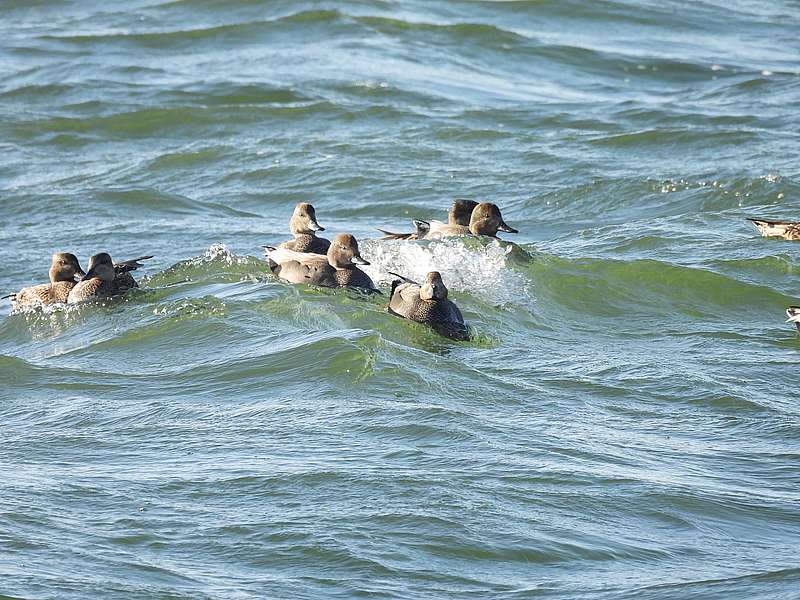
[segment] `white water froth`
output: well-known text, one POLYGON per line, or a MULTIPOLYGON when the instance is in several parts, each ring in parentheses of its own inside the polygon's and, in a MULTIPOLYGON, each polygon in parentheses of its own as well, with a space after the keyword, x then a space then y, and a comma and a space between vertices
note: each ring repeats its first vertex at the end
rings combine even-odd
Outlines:
POLYGON ((389 285, 394 278, 389 272, 394 272, 419 282, 431 271, 439 271, 448 289, 469 294, 495 305, 513 304, 529 304, 532 300, 529 293, 530 281, 522 274, 508 266, 508 258, 514 246, 495 240, 484 246, 469 248, 458 237, 429 242, 366 240, 362 243, 362 254, 371 264, 362 268, 379 285, 389 285))
POLYGON ((230 251, 224 243, 215 243, 208 247, 203 255, 195 257, 187 261, 190 265, 199 265, 218 260, 223 260, 227 265, 246 264, 248 261, 247 257, 239 256, 230 251))

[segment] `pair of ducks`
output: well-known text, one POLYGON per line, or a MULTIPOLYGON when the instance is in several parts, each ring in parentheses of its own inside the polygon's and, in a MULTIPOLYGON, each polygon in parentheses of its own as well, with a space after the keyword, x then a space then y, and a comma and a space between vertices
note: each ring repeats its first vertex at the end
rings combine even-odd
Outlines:
MULTIPOLYGON (((357 241, 351 234, 339 234, 331 242, 315 235, 325 229, 317 223, 314 207, 307 203, 297 204, 289 224, 294 238, 275 247, 263 246, 272 274, 291 283, 303 283, 329 287, 350 287, 379 292, 370 277, 357 267, 370 264, 360 255, 357 241)), ((392 314, 431 326, 442 335, 457 340, 470 339, 459 308, 447 298, 448 292, 439 272, 428 272, 425 282, 421 284, 396 273, 389 273, 398 278, 392 282, 388 311, 392 314)), ((491 203, 479 203, 469 200, 455 199, 448 216, 448 222, 414 220, 417 231, 413 233, 395 233, 379 230, 387 236, 383 239, 413 240, 422 239, 438 239, 449 236, 466 235, 484 235, 496 237, 498 231, 518 233, 505 223, 498 207, 491 203)))
MULTIPOLYGON (((763 237, 776 237, 792 241, 796 241, 800 240, 800 222, 794 221, 769 221, 751 218, 749 219, 758 230, 763 237)), ((791 306, 786 309, 786 314, 788 318, 786 322, 794 323, 800 333, 800 307, 796 306, 791 306)))
POLYGON ((116 296, 139 286, 130 273, 143 265, 139 261, 149 259, 153 256, 144 256, 115 264, 110 255, 104 252, 91 256, 88 265, 88 271, 84 272, 74 254, 63 252, 53 254, 49 274, 50 283, 24 288, 3 298, 11 298, 14 310, 27 306, 61 303, 70 304, 93 298, 116 296))

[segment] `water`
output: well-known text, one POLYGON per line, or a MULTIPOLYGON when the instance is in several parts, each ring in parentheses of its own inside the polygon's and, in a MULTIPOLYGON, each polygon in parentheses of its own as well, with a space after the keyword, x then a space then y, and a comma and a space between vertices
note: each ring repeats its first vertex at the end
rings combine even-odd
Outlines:
POLYGON ((6 0, 0 4, 0 288, 6 292, 44 280, 51 252, 69 250, 83 259, 103 249, 119 260, 154 253, 141 275, 143 288, 120 302, 11 315, 5 300, 0 321, 0 595, 13 598, 769 598, 800 598, 800 413, 796 383, 800 339, 782 317, 785 306, 800 302, 798 244, 760 238, 744 216, 800 218, 800 47, 800 4, 792 0, 551 2, 142 0, 126 2, 6 0), (452 342, 385 313, 385 299, 285 285, 268 276, 258 246, 285 240, 292 207, 311 200, 326 231, 355 233, 375 279, 387 285, 391 269, 416 277, 439 268, 477 338, 470 344, 452 342), (491 198, 521 233, 502 243, 463 239, 417 245, 378 241, 375 227, 404 230, 412 217, 442 218, 453 197, 491 198))

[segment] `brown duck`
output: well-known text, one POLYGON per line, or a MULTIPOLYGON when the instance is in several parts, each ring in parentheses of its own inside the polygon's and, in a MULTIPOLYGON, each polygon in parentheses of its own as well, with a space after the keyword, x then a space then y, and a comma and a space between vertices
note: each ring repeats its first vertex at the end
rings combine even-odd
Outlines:
MULTIPOLYGON (((417 230, 415 239, 439 239, 445 237, 467 235, 497 237, 498 231, 513 233, 519 232, 505 223, 499 208, 494 203, 479 203, 472 212, 468 226, 457 224, 443 223, 439 221, 431 221, 413 220, 417 230)), ((405 238, 389 237, 388 239, 407 239, 405 238)))
MULTIPOLYGON (((448 225, 456 225, 469 226, 471 215, 478 203, 472 200, 464 199, 455 199, 448 213, 448 225)), ((386 235, 383 239, 393 239, 410 240, 423 239, 418 237, 419 231, 412 233, 395 233, 379 229, 377 230, 386 235)), ((425 223, 423 220, 419 223, 425 223)))
POLYGON ((49 275, 50 283, 24 288, 17 292, 4 297, 11 299, 14 309, 29 306, 43 304, 66 303, 69 294, 76 284, 76 275, 81 277, 85 275, 79 264, 78 258, 74 254, 61 252, 53 254, 49 275))
POLYGON ((122 294, 132 288, 138 287, 137 283, 129 272, 144 266, 139 262, 153 257, 145 256, 115 264, 108 253, 103 252, 92 256, 89 261, 88 271, 69 293, 68 300, 70 304, 93 298, 103 298, 122 294))
POLYGON ((428 273, 424 284, 420 284, 395 273, 389 273, 399 278, 392 283, 388 312, 395 315, 430 326, 440 334, 451 339, 463 341, 470 339, 469 332, 464 323, 463 317, 457 306, 448 299, 448 291, 442 280, 440 273, 435 271, 428 273))
POLYGON ((330 241, 316 236, 316 232, 326 230, 316 221, 315 208, 310 203, 298 203, 295 208, 289 223, 290 230, 295 239, 281 243, 278 247, 299 252, 304 252, 325 255, 330 247, 330 241))
POLYGON ((356 238, 349 234, 339 234, 332 241, 326 255, 296 252, 285 248, 264 247, 271 271, 278 277, 290 283, 304 283, 327 287, 352 287, 376 290, 375 285, 366 273, 359 269, 356 265, 370 265, 361 256, 356 238))
POLYGON ((770 221, 754 219, 749 219, 758 230, 763 237, 776 237, 788 240, 800 240, 800 222, 794 221, 770 221))

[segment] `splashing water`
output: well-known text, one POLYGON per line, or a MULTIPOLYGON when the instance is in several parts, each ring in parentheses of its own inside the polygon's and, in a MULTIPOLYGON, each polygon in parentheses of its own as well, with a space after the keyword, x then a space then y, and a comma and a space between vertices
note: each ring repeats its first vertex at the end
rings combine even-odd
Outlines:
POLYGON ((514 246, 495 240, 483 246, 470 247, 462 240, 454 238, 438 241, 426 242, 388 241, 368 240, 363 243, 363 252, 371 264, 364 269, 377 284, 389 284, 394 278, 390 271, 418 281, 424 279, 427 273, 435 270, 441 273, 446 286, 451 290, 470 293, 496 305, 511 303, 525 304, 532 301, 529 291, 530 283, 524 275, 513 270, 507 263, 514 246))

